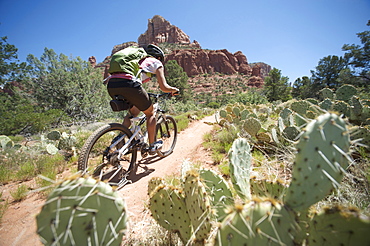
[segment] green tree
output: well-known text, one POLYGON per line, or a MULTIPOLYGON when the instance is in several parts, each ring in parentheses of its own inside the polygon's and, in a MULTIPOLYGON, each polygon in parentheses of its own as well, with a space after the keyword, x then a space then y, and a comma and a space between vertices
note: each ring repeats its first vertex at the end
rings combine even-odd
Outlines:
POLYGON ((0 90, 0 135, 10 135, 30 133, 35 133, 45 129, 45 126, 50 126, 59 121, 63 114, 63 112, 56 110, 49 110, 48 112, 44 112, 34 103, 28 99, 22 85, 21 80, 26 78, 23 76, 27 73, 28 67, 25 62, 21 63, 17 60, 17 53, 18 49, 13 45, 7 43, 7 37, 2 37, 0 43, 0 87, 3 87, 0 90))
POLYGON ((17 52, 18 50, 15 46, 8 43, 7 41, 7 37, 5 36, 6 37, 1 37, 0 42, 0 87, 4 86, 6 83, 14 81, 18 79, 23 73, 19 72, 22 70, 26 69, 26 66, 27 67, 25 62, 21 63, 19 63, 17 52))
MULTIPOLYGON (((368 88, 368 84, 370 81, 370 31, 365 31, 356 34, 361 39, 362 46, 353 44, 349 45, 350 44, 345 44, 341 49, 346 52, 344 56, 349 60, 349 64, 353 69, 355 74, 362 79, 357 82, 363 87, 368 88)), ((370 26, 370 19, 367 24, 367 26, 370 26)))
POLYGON ((265 82, 263 90, 264 93, 270 102, 278 100, 287 101, 291 99, 292 98, 291 93, 291 89, 288 82, 289 78, 285 76, 282 76, 281 72, 278 68, 274 68, 269 72, 269 76, 265 77, 265 82))
POLYGON ((78 57, 74 59, 68 57, 62 54, 58 55, 51 49, 45 48, 44 52, 39 59, 32 55, 27 56, 27 60, 32 68, 29 74, 31 78, 25 85, 29 91, 32 91, 31 98, 45 111, 52 109, 59 109, 63 111, 74 120, 91 120, 100 119, 111 113, 109 104, 110 98, 102 81, 103 78, 101 70, 92 68, 90 64, 78 57))
POLYGON ((64 113, 61 110, 53 109, 43 112, 40 109, 37 105, 30 104, 28 100, 17 93, 10 95, 4 92, 0 92, 0 113, 1 117, 0 124, 0 135, 11 135, 24 134, 29 133, 34 134, 56 125, 64 117, 64 113))
POLYGON ((166 75, 166 79, 169 85, 176 87, 180 90, 179 100, 184 101, 184 102, 188 101, 191 97, 189 90, 188 79, 186 72, 184 72, 183 68, 179 65, 178 64, 176 60, 168 60, 165 65, 166 75))
POLYGON ((293 84, 292 89, 292 96, 295 98, 303 99, 317 96, 311 91, 312 82, 311 78, 307 76, 303 76, 302 78, 297 78, 293 84))
POLYGON ((333 56, 329 55, 329 56, 322 58, 319 62, 317 67, 316 65, 316 70, 311 70, 313 83, 311 88, 316 94, 320 90, 326 87, 333 88, 333 89, 337 88, 341 86, 340 80, 338 80, 341 71, 348 68, 348 59, 343 57, 339 57, 334 55, 333 56))

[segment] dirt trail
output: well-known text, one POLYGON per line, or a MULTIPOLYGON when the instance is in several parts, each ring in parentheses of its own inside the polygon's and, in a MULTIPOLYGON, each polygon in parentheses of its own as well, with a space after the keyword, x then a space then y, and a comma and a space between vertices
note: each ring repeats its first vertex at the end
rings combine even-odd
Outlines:
MULTIPOLYGON (((212 125, 205 123, 214 122, 214 116, 210 116, 198 121, 192 122, 188 128, 179 133, 176 146, 174 151, 170 156, 160 159, 157 157, 150 159, 148 158, 140 162, 136 178, 132 184, 128 184, 119 191, 125 200, 128 207, 131 228, 134 224, 144 220, 148 213, 145 209, 145 205, 148 199, 147 190, 147 184, 151 177, 165 177, 172 174, 179 175, 182 162, 188 159, 193 162, 200 161, 205 164, 211 161, 211 157, 208 154, 202 147, 203 135, 212 130, 212 125)), ((0 246, 25 246, 23 245, 42 246, 36 233, 36 226, 35 215, 39 212, 44 201, 36 192, 28 196, 24 201, 16 203, 11 203, 4 215, 0 227, 0 246)), ((18 182, 0 187, 0 193, 3 193, 2 198, 11 201, 11 197, 8 192, 17 188, 18 182)), ((35 185, 33 181, 30 181, 29 186, 35 185)))

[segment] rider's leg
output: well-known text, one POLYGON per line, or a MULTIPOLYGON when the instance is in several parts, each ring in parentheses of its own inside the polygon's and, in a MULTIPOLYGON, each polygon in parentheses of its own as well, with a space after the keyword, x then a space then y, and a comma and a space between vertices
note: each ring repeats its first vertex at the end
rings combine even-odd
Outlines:
POLYGON ((127 115, 124 117, 123 125, 128 128, 131 126, 131 122, 129 118, 132 116, 135 117, 137 117, 141 111, 135 106, 131 106, 133 107, 129 110, 129 114, 125 114, 127 115))
POLYGON ((154 115, 154 109, 152 104, 147 110, 146 110, 142 112, 146 115, 147 121, 147 129, 149 141, 149 144, 153 144, 155 140, 156 121, 156 119, 154 115))

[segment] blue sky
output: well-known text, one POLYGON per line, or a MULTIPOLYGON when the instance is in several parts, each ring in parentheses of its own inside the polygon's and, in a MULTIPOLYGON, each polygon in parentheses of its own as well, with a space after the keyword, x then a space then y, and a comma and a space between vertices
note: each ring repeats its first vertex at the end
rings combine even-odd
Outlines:
POLYGON ((370 17, 370 0, 234 0, 222 1, 192 0, 182 1, 176 0, 140 1, 118 0, 65 0, 61 1, 39 0, 0 0, 0 37, 8 36, 8 43, 17 46, 19 61, 25 61, 28 53, 40 57, 45 47, 72 57, 80 57, 85 60, 94 55, 99 63, 109 55, 114 45, 130 41, 136 41, 139 36, 146 31, 148 20, 155 15, 161 15, 172 24, 183 30, 193 40, 197 40, 204 49, 226 49, 231 52, 242 51, 250 62, 264 62, 278 69, 293 82, 298 77, 311 76, 310 70, 314 70, 321 58, 330 55, 343 55, 342 46, 346 44, 361 44, 356 33, 370 29, 366 25, 370 17))

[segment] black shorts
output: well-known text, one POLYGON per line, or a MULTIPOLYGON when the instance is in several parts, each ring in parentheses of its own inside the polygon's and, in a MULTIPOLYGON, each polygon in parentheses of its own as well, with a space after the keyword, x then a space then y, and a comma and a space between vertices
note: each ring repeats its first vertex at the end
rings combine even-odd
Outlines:
POLYGON ((148 109, 152 104, 152 103, 147 93, 140 83, 130 80, 118 78, 112 78, 114 79, 110 79, 107 86, 109 95, 114 99, 116 95, 121 95, 132 104, 137 107, 140 111, 144 111, 148 109))

